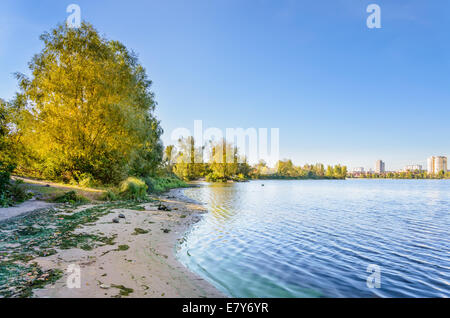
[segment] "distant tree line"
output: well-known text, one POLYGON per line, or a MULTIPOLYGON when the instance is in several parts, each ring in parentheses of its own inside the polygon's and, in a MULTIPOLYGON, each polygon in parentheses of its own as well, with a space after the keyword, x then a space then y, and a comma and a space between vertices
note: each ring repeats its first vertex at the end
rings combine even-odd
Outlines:
POLYGON ((211 141, 206 145, 196 147, 194 137, 188 137, 179 139, 177 147, 171 145, 166 147, 164 154, 164 161, 169 173, 173 173, 181 179, 189 181, 204 178, 208 181, 216 182, 235 181, 243 181, 249 178, 251 168, 247 162, 247 159, 239 154, 238 148, 225 140, 217 141, 211 141))
POLYGON ((273 172, 263 160, 253 167, 251 176, 256 179, 345 179, 347 174, 347 167, 341 165, 329 166, 325 169, 324 164, 318 163, 313 165, 309 164, 302 166, 295 166, 291 160, 282 160, 277 162, 277 163, 273 172))
POLYGON ((388 172, 382 173, 374 173, 372 172, 360 173, 357 175, 349 174, 349 178, 358 178, 381 179, 450 179, 450 172, 446 172, 442 171, 436 174, 431 174, 424 171, 415 170, 415 171, 388 172))
POLYGON ((223 140, 219 142, 210 142, 206 145, 200 147, 196 147, 193 137, 179 139, 178 148, 172 145, 165 148, 165 153, 164 160, 169 173, 173 173, 184 180, 195 180, 203 178, 208 181, 242 181, 250 179, 345 179, 347 172, 347 167, 339 165, 333 166, 329 166, 325 169, 324 164, 306 165, 302 167, 294 165, 291 160, 278 161, 274 169, 268 167, 266 163, 262 161, 253 166, 249 165, 246 158, 239 154, 238 148, 223 140))

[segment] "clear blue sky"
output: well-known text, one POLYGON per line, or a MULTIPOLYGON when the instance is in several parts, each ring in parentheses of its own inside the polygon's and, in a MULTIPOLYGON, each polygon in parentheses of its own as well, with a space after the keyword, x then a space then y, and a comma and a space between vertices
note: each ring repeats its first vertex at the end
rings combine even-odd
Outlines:
POLYGON ((67 19, 66 7, 73 2, 81 6, 83 19, 89 22, 109 38, 119 40, 139 54, 140 59, 154 83, 153 89, 159 104, 157 114, 166 133, 162 139, 168 144, 171 131, 179 126, 193 129, 193 120, 202 119, 206 127, 255 127, 280 128, 281 157, 293 159, 296 164, 320 162, 327 164, 341 163, 353 166, 373 167, 376 159, 385 159, 387 169, 398 169, 407 164, 423 163, 429 155, 450 155, 450 2, 446 0, 372 0, 343 0, 290 1, 238 0, 79 1, 43 0, 37 1, 1 0, 0 8, 0 97, 9 100, 17 89, 12 72, 27 72, 27 62, 43 47, 38 38, 40 34, 67 19), (366 6, 375 2, 382 8, 382 29, 366 28, 366 6))

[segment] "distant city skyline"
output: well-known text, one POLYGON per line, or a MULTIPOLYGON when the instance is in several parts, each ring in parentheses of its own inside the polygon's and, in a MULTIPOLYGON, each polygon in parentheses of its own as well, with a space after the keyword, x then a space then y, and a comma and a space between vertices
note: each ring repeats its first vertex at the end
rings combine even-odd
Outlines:
MULTIPOLYGON (((387 170, 400 170, 411 164, 427 165, 427 159, 431 154, 450 156, 450 109, 447 104, 450 99, 450 43, 448 39, 450 2, 442 0, 430 2, 417 0, 403 1, 377 0, 382 16, 382 28, 370 29, 366 26, 368 0, 308 1, 217 1, 213 0, 185 1, 154 1, 80 0, 75 2, 81 7, 82 19, 91 23, 108 38, 118 40, 137 53, 153 84, 157 104, 156 113, 165 132, 162 138, 165 145, 173 144, 170 138, 172 131, 180 127, 193 128, 194 120, 203 120, 205 127, 230 128, 280 128, 280 159, 290 158, 297 165, 320 163, 327 165, 343 164, 349 167, 373 168, 376 158, 383 158, 387 170), (434 114, 431 119, 426 117, 427 112, 434 114)), ((52 0, 40 1, 2 0, 0 7, 0 98, 11 99, 17 90, 14 72, 28 73, 27 64, 43 47, 39 36, 67 18, 66 8, 71 2, 52 0)))
POLYGON ((390 172, 411 171, 426 171, 430 173, 438 173, 441 171, 448 172, 448 160, 447 156, 431 156, 426 159, 427 164, 425 165, 419 164, 417 163, 405 165, 402 169, 391 169, 387 168, 386 162, 382 160, 376 160, 374 164, 374 168, 371 167, 367 168, 362 166, 356 167, 350 167, 349 171, 355 173, 375 172, 376 173, 390 172))

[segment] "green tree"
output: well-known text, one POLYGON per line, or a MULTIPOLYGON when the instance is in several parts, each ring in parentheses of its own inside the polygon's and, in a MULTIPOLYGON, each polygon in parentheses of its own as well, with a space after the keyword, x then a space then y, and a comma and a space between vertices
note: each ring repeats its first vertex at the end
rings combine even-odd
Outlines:
POLYGON ((175 152, 175 148, 174 145, 170 145, 166 147, 164 151, 164 159, 167 169, 168 173, 173 173, 173 168, 175 152))
POLYGON ((210 164, 209 166, 210 172, 207 177, 208 180, 215 181, 225 181, 237 178, 238 171, 239 165, 239 156, 237 147, 236 147, 229 143, 227 143, 225 139, 218 142, 210 142, 210 164))
POLYGON ((16 74, 22 91, 18 94, 17 103, 21 108, 21 119, 17 127, 20 133, 20 142, 24 145, 26 157, 19 162, 20 168, 24 171, 35 169, 45 178, 77 179, 81 174, 89 174, 103 183, 116 183, 125 178, 127 174, 150 175, 162 159, 162 146, 160 140, 162 130, 159 123, 153 115, 155 106, 154 96, 150 89, 152 83, 147 77, 145 70, 138 62, 136 55, 130 51, 120 42, 109 40, 99 35, 92 25, 84 23, 77 29, 71 29, 63 25, 41 36, 44 46, 43 50, 33 58, 29 65, 31 77, 29 78, 22 74, 16 74))
POLYGON ((180 178, 188 181, 197 179, 204 176, 205 170, 205 166, 203 162, 203 147, 195 147, 195 142, 194 137, 190 136, 186 138, 181 138, 178 143, 178 152, 176 156, 176 163, 173 170, 176 175, 180 178))

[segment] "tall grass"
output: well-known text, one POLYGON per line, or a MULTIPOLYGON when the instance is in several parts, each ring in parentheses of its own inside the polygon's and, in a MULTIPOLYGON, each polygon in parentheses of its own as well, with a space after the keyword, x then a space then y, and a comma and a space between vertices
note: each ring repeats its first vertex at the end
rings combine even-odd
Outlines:
POLYGON ((148 187, 144 181, 138 178, 134 177, 129 177, 124 181, 120 184, 119 191, 120 196, 125 199, 130 200, 139 200, 145 198, 147 191, 148 187))
POLYGON ((150 178, 145 178, 145 182, 148 187, 148 191, 151 193, 161 193, 169 190, 175 188, 181 188, 186 187, 189 185, 180 179, 175 177, 154 177, 152 178, 148 177, 150 178))

